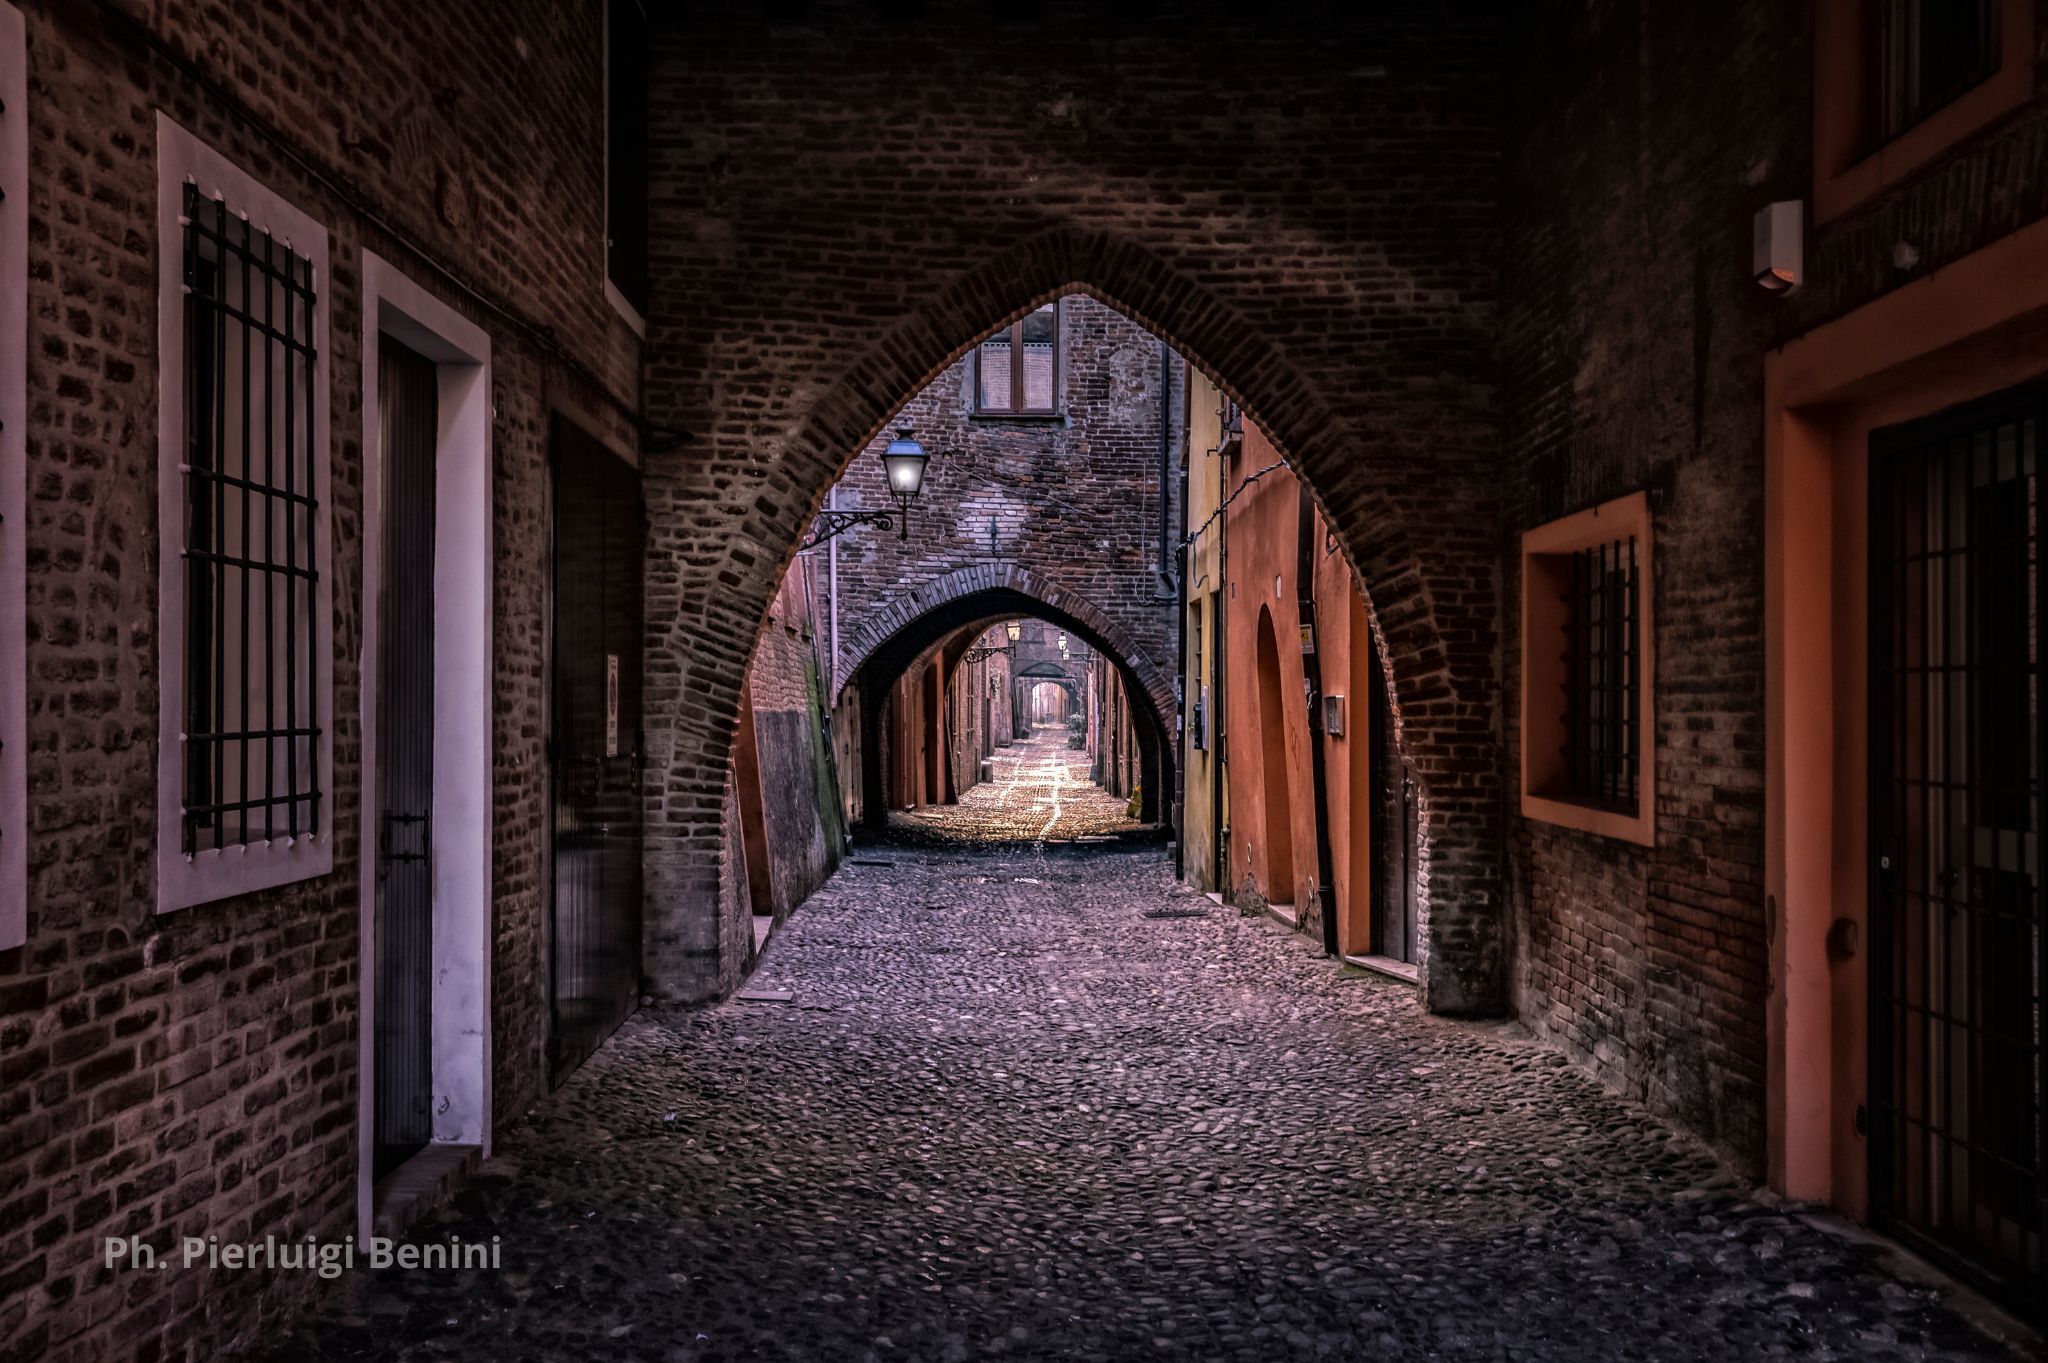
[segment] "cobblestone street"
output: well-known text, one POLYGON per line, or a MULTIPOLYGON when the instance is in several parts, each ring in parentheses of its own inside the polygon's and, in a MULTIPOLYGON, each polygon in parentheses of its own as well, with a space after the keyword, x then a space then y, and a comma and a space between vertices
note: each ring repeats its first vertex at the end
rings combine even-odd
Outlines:
POLYGON ((2006 1357, 1933 1298, 1729 1176, 1695 1146, 1509 1030, 1425 1016, 1405 986, 1331 967, 1303 939, 1175 888, 1160 849, 1074 845, 1041 849, 865 849, 776 937, 752 990, 790 992, 788 1000, 641 1014, 501 1143, 501 1158, 419 1236, 502 1237, 502 1271, 349 1275, 272 1357, 502 1360, 1338 1358, 1515 1360, 2006 1357), (1146 918, 1161 907, 1204 916, 1146 918))
POLYGON ((1057 841, 1133 834, 1142 827, 1129 814, 1126 801, 1108 794, 1089 779, 1090 756, 1087 750, 1069 747, 1066 729, 1043 725, 1029 738, 997 750, 989 760, 990 778, 968 790, 957 804, 932 806, 891 814, 891 832, 898 841, 938 844, 1057 841))

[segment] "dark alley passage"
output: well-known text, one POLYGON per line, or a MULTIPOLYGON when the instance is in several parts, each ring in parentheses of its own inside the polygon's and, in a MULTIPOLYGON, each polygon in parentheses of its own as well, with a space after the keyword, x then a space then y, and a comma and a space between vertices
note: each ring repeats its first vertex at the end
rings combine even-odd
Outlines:
POLYGON ((2002 1356, 1932 1298, 1723 1172, 1694 1143, 1509 1030, 1430 1017, 1394 982, 1334 968, 1298 936, 1174 886, 1161 850, 1075 845, 1036 851, 890 848, 862 852, 778 936, 749 993, 704 1011, 645 1010, 504 1140, 500 1160, 414 1238, 501 1239, 501 1272, 347 1274, 271 1357, 501 1360, 1336 1358, 1544 1359, 1983 1358, 2002 1356))

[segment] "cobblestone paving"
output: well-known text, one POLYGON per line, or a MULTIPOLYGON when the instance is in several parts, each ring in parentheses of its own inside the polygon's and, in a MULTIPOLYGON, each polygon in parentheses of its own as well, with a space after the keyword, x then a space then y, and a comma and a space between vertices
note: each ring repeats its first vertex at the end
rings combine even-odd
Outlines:
POLYGON ((1408 987, 1335 968, 1298 936, 1227 910, 1179 920, 1142 917, 1147 908, 1209 904, 1175 887, 1158 847, 865 850, 774 939, 754 986, 792 990, 792 1001, 642 1013, 501 1145, 505 1153, 423 1236, 502 1237, 502 1271, 345 1277, 274 1357, 535 1360, 1391 1359, 1512 1360, 1993 1359, 2013 1356, 1969 1329, 1927 1290, 1890 1279, 1874 1258, 1740 1184, 1692 1144, 1506 1027, 1455 1023, 1421 1014, 1408 987))
POLYGON ((929 845, 1015 841, 1054 841, 1136 834, 1144 827, 1129 815, 1127 800, 1110 795, 1089 779, 1090 754, 1070 747, 1064 727, 1042 726, 1030 739, 1017 741, 993 754, 991 778, 967 790, 958 803, 892 813, 890 823, 894 842, 929 845))

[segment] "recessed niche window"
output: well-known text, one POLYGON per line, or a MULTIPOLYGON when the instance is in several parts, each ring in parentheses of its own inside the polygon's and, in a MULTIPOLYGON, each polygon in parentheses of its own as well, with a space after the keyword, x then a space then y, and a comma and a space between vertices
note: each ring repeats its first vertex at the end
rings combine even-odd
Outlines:
POLYGON ((1892 140, 1989 77, 1998 68, 1997 5, 1993 0, 1876 0, 1870 5, 1867 40, 1873 61, 1866 87, 1870 103, 1868 132, 1875 144, 1892 140))
POLYGON ((642 332, 650 304, 648 146, 649 23, 642 0, 606 0, 606 118, 605 205, 607 297, 635 329, 642 332))
POLYGON ((160 745, 159 908, 171 909, 326 873, 332 858, 332 603, 324 230, 164 119, 159 126, 164 199, 161 452, 160 663, 163 735, 160 745))
POLYGON ((1522 783, 1524 816, 1648 844, 1652 839, 1654 753, 1652 720, 1651 539, 1647 499, 1637 493, 1533 530, 1523 537, 1523 606, 1522 783))
POLYGON ((984 340, 975 351, 976 410, 979 414, 1049 416, 1058 414, 1058 383, 1060 367, 1060 312, 1057 302, 1042 306, 984 340))
POLYGON ((2034 89, 2034 0, 1815 0, 1815 222, 1825 222, 1927 167, 1962 139, 2031 101, 2034 89))

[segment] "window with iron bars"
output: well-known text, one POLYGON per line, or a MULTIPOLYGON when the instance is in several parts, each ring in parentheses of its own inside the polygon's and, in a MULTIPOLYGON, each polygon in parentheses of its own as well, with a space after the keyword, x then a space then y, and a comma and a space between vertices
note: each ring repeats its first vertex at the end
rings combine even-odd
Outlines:
POLYGON ((1565 606, 1564 706, 1562 783, 1548 793, 1555 797, 1618 809, 1632 808, 1636 803, 1640 761, 1637 694, 1639 629, 1636 609, 1638 559, 1636 539, 1632 537, 1604 542, 1572 553, 1565 606))
POLYGON ((326 815, 320 780, 324 677, 317 642, 319 490, 315 435, 315 272, 309 260, 188 182, 183 202, 184 340, 183 710, 181 834, 185 855, 317 834, 326 815))

